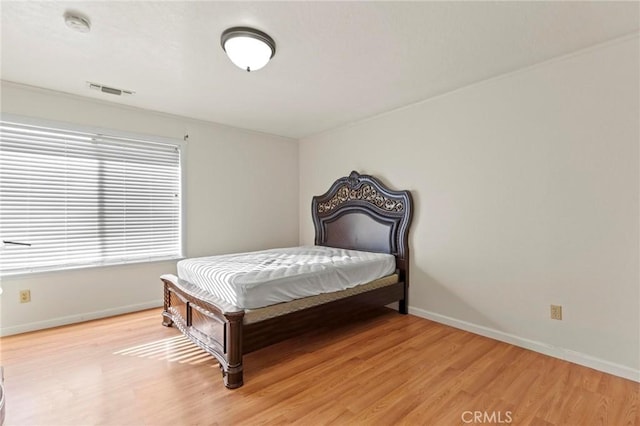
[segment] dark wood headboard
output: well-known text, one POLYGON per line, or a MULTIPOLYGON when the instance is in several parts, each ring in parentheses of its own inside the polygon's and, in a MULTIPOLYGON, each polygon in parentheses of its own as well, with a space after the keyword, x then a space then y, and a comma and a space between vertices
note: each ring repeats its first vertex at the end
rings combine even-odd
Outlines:
POLYGON ((376 178, 368 175, 361 175, 353 170, 350 175, 336 180, 325 194, 312 198, 312 214, 315 230, 315 244, 319 245, 367 251, 389 253, 396 256, 396 262, 402 278, 408 282, 409 253, 408 233, 413 211, 412 197, 409 191, 397 191, 389 189, 376 178))

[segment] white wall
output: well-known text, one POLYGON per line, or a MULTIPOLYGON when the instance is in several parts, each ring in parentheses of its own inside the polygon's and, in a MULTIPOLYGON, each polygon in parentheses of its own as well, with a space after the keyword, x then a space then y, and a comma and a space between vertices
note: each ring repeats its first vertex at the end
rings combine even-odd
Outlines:
POLYGON ((328 182, 353 170, 379 176, 395 189, 411 189, 417 208, 411 232, 412 261, 410 302, 411 312, 638 380, 640 327, 639 260, 639 49, 638 36, 613 42, 482 83, 301 141, 300 150, 300 221, 301 243, 313 242, 313 227, 309 215, 311 196, 326 191, 328 182), (550 320, 550 303, 563 305, 563 321, 550 320))
MULTIPOLYGON (((1 111, 27 116, 181 139, 188 132, 186 188, 186 255, 195 256, 294 245, 298 242, 298 148, 297 141, 169 115, 156 113, 44 90, 34 89, 3 82, 1 88, 1 111), (286 188, 280 192, 274 188, 286 188)), ((7 334, 161 305, 162 296, 160 274, 175 273, 175 262, 149 263, 38 274, 19 278, 3 278, 2 283, 0 322, 2 334, 7 334), (32 303, 18 304, 20 289, 31 289, 32 303)))

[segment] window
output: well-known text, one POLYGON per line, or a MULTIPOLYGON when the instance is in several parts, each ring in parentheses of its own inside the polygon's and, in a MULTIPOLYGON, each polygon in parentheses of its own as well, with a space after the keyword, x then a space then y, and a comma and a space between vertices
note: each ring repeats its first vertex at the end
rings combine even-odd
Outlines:
POLYGON ((2 240, 28 243, 32 246, 6 245, 0 253, 0 274, 5 275, 88 266, 158 260, 181 257, 181 160, 182 142, 151 137, 124 135, 109 131, 78 129, 60 123, 41 125, 31 120, 3 115, 0 121, 0 236, 2 240))

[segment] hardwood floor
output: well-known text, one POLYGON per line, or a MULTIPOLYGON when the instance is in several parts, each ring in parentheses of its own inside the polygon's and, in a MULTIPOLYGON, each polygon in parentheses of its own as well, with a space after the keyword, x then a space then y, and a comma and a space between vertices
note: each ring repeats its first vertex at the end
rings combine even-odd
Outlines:
POLYGON ((640 425, 639 396, 640 384, 415 317, 388 311, 365 323, 352 323, 338 330, 325 331, 286 341, 245 356, 245 386, 234 391, 224 388, 216 362, 182 338, 177 330, 161 326, 160 310, 147 311, 0 339, 7 400, 6 425, 130 425, 297 424, 434 425, 479 424, 554 425, 640 425))

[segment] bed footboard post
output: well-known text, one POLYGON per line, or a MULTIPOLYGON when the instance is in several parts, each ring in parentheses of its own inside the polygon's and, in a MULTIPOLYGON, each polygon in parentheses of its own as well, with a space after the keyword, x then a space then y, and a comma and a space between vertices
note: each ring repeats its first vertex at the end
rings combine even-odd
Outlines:
POLYGON ((243 338, 242 334, 243 326, 244 311, 239 312, 229 313, 225 315, 228 327, 226 339, 227 346, 226 351, 227 365, 222 367, 225 387, 232 389, 237 388, 243 385, 243 359, 242 344, 243 338))
POLYGON ((169 287, 169 283, 166 279, 162 279, 164 286, 164 303, 162 315, 163 319, 162 324, 167 327, 172 327, 173 321, 169 312, 169 309, 171 305, 171 293, 169 287))

